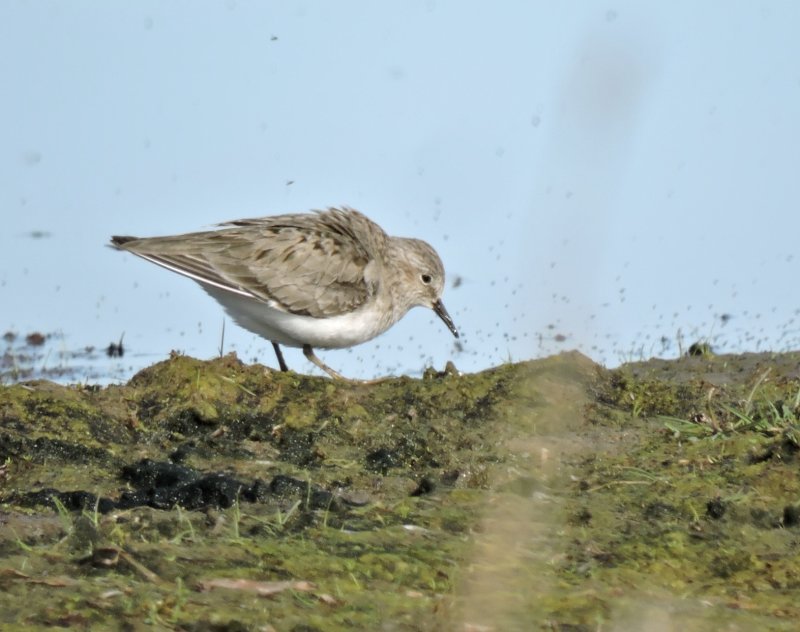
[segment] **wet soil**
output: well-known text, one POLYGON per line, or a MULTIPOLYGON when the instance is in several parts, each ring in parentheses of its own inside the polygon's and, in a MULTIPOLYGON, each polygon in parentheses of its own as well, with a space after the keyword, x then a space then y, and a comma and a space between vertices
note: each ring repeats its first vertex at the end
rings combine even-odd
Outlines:
POLYGON ((141 371, 125 385, 98 387, 35 381, 0 387, 0 628, 12 630, 51 627, 134 630, 792 630, 800 613, 800 471, 800 353, 713 356, 708 352, 672 361, 652 360, 607 371, 576 352, 469 375, 429 370, 422 379, 399 378, 366 387, 243 364, 232 355, 206 362, 179 355, 141 371))

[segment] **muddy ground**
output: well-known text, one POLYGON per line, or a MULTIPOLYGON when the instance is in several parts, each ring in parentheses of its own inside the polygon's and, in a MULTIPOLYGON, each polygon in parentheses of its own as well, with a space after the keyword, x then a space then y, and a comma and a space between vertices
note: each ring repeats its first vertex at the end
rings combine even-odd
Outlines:
POLYGON ((652 360, 607 371, 576 352, 473 374, 429 370, 423 379, 396 378, 374 386, 357 386, 242 364, 233 355, 206 362, 178 355, 142 371, 122 387, 60 386, 43 380, 0 387, 0 627, 6 631, 61 627, 119 630, 271 630, 300 632, 346 630, 587 630, 795 630, 800 613, 800 435, 800 353, 715 356, 700 348, 700 355, 672 361, 652 360))

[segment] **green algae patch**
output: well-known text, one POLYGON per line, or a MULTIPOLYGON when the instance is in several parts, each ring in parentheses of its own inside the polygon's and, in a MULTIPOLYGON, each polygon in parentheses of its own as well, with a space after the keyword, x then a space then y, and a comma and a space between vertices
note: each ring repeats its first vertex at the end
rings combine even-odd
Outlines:
MULTIPOLYGON (((800 357, 796 354, 747 354, 739 356, 704 356, 629 365, 608 375, 598 400, 615 407, 609 414, 600 414, 597 406, 590 417, 599 428, 625 429, 625 450, 602 450, 584 457, 570 503, 572 542, 559 570, 563 579, 573 586, 595 585, 606 610, 596 609, 595 615, 607 621, 609 608, 620 618, 619 595, 637 595, 648 611, 657 611, 667 622, 699 630, 715 630, 728 623, 740 629, 791 630, 800 614, 796 598, 800 582, 799 534, 796 507, 800 491, 797 435, 800 416, 800 357)), ((637 610, 628 603, 626 617, 637 610)))
POLYGON ((138 373, 128 384, 103 388, 63 387, 42 381, 0 388, 0 473, 3 523, 0 528, 0 626, 153 627, 181 629, 376 629, 389 620, 399 629, 435 629, 435 615, 452 591, 459 564, 469 546, 469 534, 483 511, 488 472, 509 458, 503 448, 503 402, 524 371, 521 364, 475 375, 429 372, 424 379, 395 378, 375 385, 352 385, 242 364, 233 355, 206 361, 175 355, 138 373))
POLYGON ((206 361, 175 355, 140 372, 126 384, 101 388, 35 382, 0 388, 0 628, 12 630, 58 626, 91 629, 272 630, 533 630, 658 629, 794 629, 798 614, 800 518, 800 354, 698 355, 673 361, 652 360, 607 371, 575 352, 466 375, 428 370, 422 379, 394 378, 374 385, 355 385, 243 364, 233 355, 206 361))

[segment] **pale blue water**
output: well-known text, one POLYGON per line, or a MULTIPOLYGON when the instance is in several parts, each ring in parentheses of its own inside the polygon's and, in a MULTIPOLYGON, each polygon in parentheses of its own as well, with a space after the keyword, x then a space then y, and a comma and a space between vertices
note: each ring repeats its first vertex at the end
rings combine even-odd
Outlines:
MULTIPOLYGON (((204 358, 218 354, 223 311, 191 282, 104 246, 111 234, 168 234, 205 228, 217 221, 345 203, 361 209, 394 234, 423 237, 438 248, 452 281, 444 301, 463 334, 462 351, 435 316, 418 309, 380 339, 349 351, 320 352, 327 364, 354 378, 398 372, 418 375, 429 363, 440 368, 449 358, 465 371, 575 348, 610 366, 639 355, 675 356, 680 344, 708 338, 722 351, 798 348, 795 292, 800 150, 800 3, 786 2, 675 3, 523 2, 358 2, 252 3, 231 1, 178 3, 1 3, 0 42, 5 98, 0 101, 0 331, 61 333, 35 365, 86 362, 91 379, 120 379, 176 349, 204 358), (128 351, 122 361, 81 352, 88 345, 101 350, 123 334, 128 351)), ((274 365, 270 345, 227 323, 226 349, 274 365)), ((286 361, 297 370, 312 371, 300 352, 290 350, 286 361)))

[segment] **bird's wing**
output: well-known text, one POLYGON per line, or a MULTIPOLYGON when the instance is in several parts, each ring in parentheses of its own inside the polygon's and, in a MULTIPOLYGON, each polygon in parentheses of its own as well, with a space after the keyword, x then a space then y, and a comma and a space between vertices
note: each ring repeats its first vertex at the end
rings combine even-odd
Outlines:
POLYGON ((267 302, 273 307, 291 313, 319 317, 328 317, 352 311, 364 303, 377 289, 366 269, 387 236, 378 226, 359 213, 350 209, 330 209, 320 213, 276 216, 229 222, 223 230, 143 239, 113 238, 114 245, 201 283, 267 302))

